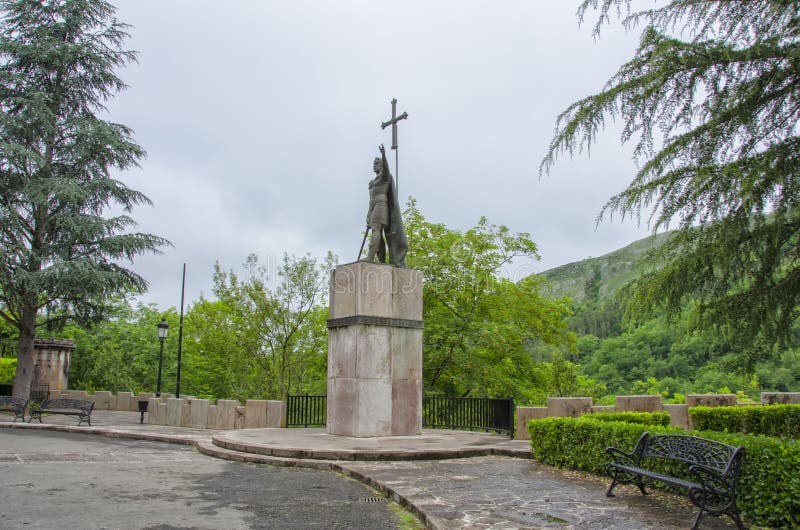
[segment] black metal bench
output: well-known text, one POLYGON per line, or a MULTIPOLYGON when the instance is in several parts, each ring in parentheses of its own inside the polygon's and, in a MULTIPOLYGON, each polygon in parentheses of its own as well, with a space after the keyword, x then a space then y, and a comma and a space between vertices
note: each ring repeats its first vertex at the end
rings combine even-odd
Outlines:
POLYGON ((7 396, 0 396, 0 411, 9 412, 13 413, 15 423, 17 419, 21 419, 24 423, 25 410, 28 405, 29 400, 21 397, 7 396))
POLYGON ((94 407, 94 402, 85 400, 65 399, 45 399, 40 403, 32 404, 29 413, 30 414, 29 423, 36 419, 42 424, 41 414, 70 415, 79 417, 79 427, 84 420, 91 426, 91 414, 94 407))
POLYGON ((610 447, 605 450, 614 461, 606 464, 606 473, 613 480, 606 493, 610 498, 616 484, 634 484, 646 495, 644 478, 657 481, 688 490, 688 497, 700 509, 691 528, 696 529, 703 515, 707 513, 717 516, 725 514, 731 517, 740 529, 744 529, 736 503, 736 486, 744 452, 744 447, 735 447, 722 443, 693 436, 679 435, 651 435, 643 432, 632 453, 626 453, 616 448, 610 447), (646 469, 647 461, 657 459, 683 462, 688 465, 688 475, 695 480, 689 480, 646 469))

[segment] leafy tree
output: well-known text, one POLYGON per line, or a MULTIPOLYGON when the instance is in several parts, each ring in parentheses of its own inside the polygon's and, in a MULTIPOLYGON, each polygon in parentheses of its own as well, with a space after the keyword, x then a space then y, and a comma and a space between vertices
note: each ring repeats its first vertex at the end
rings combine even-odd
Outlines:
MULTIPOLYGON (((73 341, 77 345, 70 362, 70 387, 91 390, 146 392, 155 392, 158 366, 159 344, 157 337, 156 325, 162 317, 169 322, 171 330, 177 330, 179 318, 176 310, 172 308, 166 312, 161 312, 153 306, 140 305, 134 308, 124 301, 116 305, 104 321, 86 328, 72 323, 59 332, 59 336, 73 341)), ((173 392, 177 363, 177 333, 170 333, 165 343, 162 376, 162 392, 173 392)))
POLYGON ((110 170, 133 167, 145 153, 133 140, 129 128, 98 118, 106 100, 125 86, 113 71, 136 58, 134 53, 123 48, 126 26, 116 21, 113 6, 102 0, 0 0, 0 228, 0 317, 19 330, 17 373, 14 386, 14 395, 27 395, 32 375, 32 349, 37 326, 62 325, 69 320, 96 321, 106 312, 108 298, 119 293, 144 291, 147 281, 120 263, 143 253, 156 251, 168 242, 154 235, 125 232, 135 224, 128 215, 104 217, 107 207, 118 204, 128 211, 137 204, 149 204, 148 198, 110 177, 110 170))
POLYGON ((258 262, 257 255, 248 256, 245 265, 245 276, 242 280, 233 272, 223 272, 218 264, 215 268, 213 292, 219 301, 211 302, 202 300, 188 312, 187 361, 192 368, 187 390, 198 395, 218 397, 283 399, 288 392, 325 392, 327 357, 327 336, 325 326, 328 314, 327 303, 329 272, 335 264, 334 256, 329 254, 322 262, 307 256, 301 258, 285 255, 274 271, 258 262))
POLYGON ((648 215, 654 231, 676 222, 682 230, 656 253, 658 266, 649 271, 634 285, 632 314, 647 314, 663 306, 670 313, 679 313, 683 303, 694 296, 697 300, 698 325, 722 331, 743 348, 747 366, 769 353, 771 347, 785 340, 797 315, 800 292, 800 208, 800 141, 797 124, 800 113, 800 2, 771 0, 754 2, 719 0, 673 0, 652 9, 636 10, 630 0, 584 0, 577 11, 582 20, 592 8, 599 12, 595 33, 617 12, 626 28, 643 27, 636 55, 621 67, 600 92, 573 103, 558 117, 555 135, 540 169, 546 173, 559 155, 587 150, 611 119, 622 121, 621 142, 634 142, 638 171, 626 190, 611 198, 599 216, 616 212, 624 217, 648 215))
POLYGON ((408 266, 423 271, 425 282, 423 288, 425 330, 423 336, 423 367, 425 392, 455 396, 511 396, 526 401, 534 399, 538 389, 547 385, 546 376, 538 368, 526 346, 535 341, 551 345, 571 345, 575 338, 567 330, 565 320, 570 312, 567 300, 549 298, 542 293, 543 278, 532 275, 516 283, 503 277, 504 267, 511 265, 515 258, 538 258, 535 244, 526 233, 512 234, 507 227, 491 225, 482 217, 475 227, 464 232, 426 221, 412 199, 403 217, 409 241, 408 266))

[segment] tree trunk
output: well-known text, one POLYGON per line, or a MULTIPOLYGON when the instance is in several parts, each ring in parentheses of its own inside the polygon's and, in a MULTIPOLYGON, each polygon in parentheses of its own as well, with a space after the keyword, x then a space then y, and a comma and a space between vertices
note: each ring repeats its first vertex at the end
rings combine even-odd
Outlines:
POLYGON ((34 348, 36 313, 36 309, 25 308, 22 317, 19 327, 19 336, 16 373, 14 380, 13 391, 13 395, 19 397, 28 398, 30 393, 30 387, 33 381, 34 371, 33 358, 34 348))

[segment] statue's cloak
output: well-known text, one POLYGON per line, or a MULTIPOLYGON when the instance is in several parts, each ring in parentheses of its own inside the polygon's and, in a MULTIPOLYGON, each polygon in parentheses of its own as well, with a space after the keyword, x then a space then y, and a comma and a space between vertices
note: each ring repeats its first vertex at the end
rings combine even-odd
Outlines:
POLYGON ((402 268, 406 268, 406 256, 408 245, 407 237, 403 227, 402 214, 396 189, 394 180, 389 169, 385 154, 383 157, 383 170, 388 178, 389 184, 389 191, 388 204, 389 210, 388 223, 386 227, 385 232, 389 254, 389 261, 391 265, 402 268))

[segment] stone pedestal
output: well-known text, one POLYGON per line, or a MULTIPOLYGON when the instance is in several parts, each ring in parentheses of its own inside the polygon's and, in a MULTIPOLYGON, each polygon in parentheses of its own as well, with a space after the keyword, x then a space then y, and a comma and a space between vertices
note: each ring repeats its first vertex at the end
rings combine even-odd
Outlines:
POLYGON ((69 367, 71 354, 75 347, 74 343, 70 340, 52 339, 35 339, 34 343, 33 360, 34 367, 32 385, 49 384, 49 391, 60 391, 68 389, 69 367))
POLYGON ((357 262, 339 267, 333 271, 331 280, 327 396, 327 433, 336 435, 358 437, 413 435, 422 433, 422 272, 410 269, 402 269, 375 263, 357 262))

